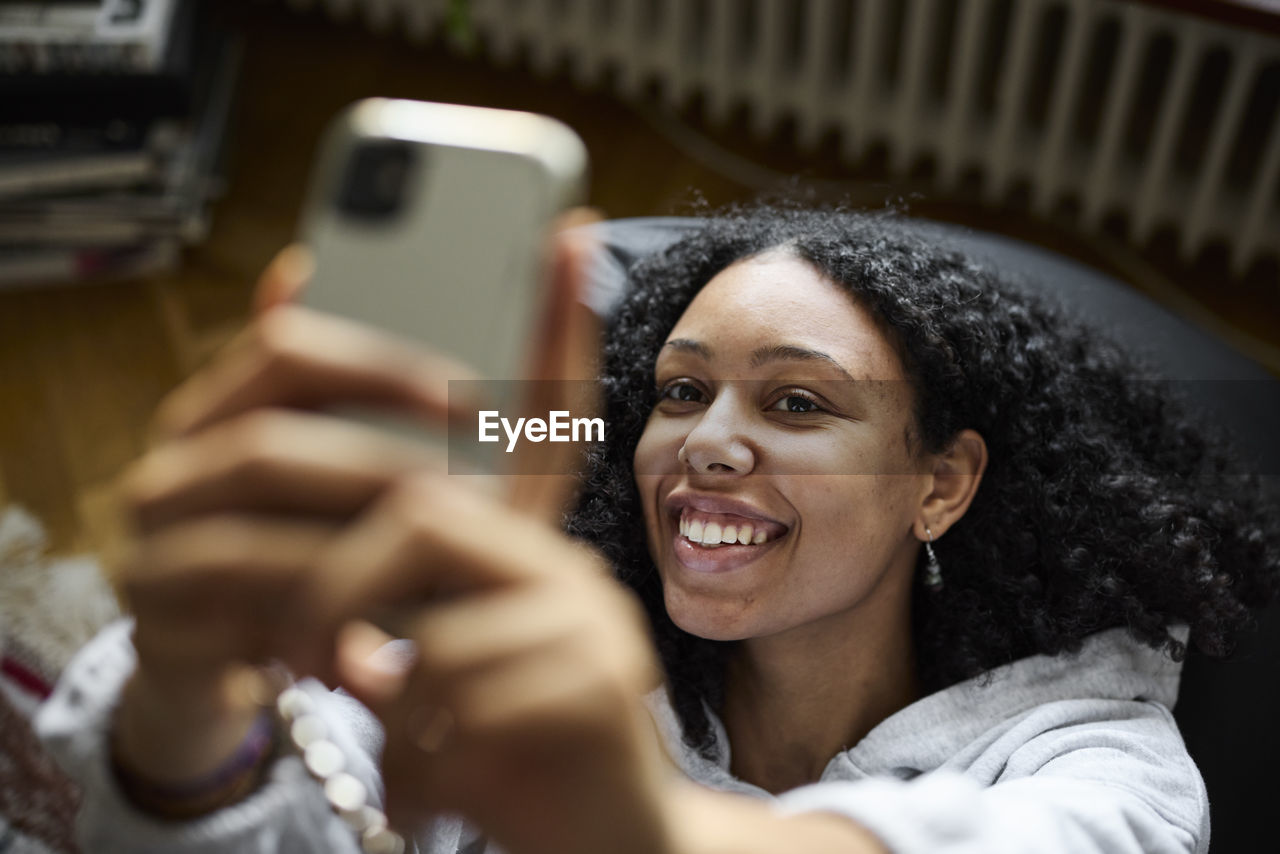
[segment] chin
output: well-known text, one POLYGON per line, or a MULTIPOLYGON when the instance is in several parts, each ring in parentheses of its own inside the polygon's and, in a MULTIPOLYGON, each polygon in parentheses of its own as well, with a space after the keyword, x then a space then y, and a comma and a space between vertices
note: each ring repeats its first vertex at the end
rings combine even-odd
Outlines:
POLYGON ((667 613, 678 628, 694 636, 713 641, 737 641, 755 636, 756 632, 752 631, 748 621, 738 608, 733 608, 730 614, 729 608, 718 603, 706 602, 673 602, 669 595, 665 601, 667 613))

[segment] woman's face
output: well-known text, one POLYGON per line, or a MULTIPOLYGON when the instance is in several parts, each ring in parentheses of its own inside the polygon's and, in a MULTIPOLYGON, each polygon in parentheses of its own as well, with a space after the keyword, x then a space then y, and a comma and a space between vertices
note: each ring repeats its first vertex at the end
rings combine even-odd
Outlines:
POLYGON ((919 545, 910 531, 929 486, 922 461, 911 451, 913 394, 898 356, 867 310, 808 263, 778 250, 727 267, 703 288, 672 330, 654 366, 659 398, 633 457, 650 549, 663 582, 666 608, 676 625, 698 636, 720 640, 766 637, 798 627, 862 615, 890 599, 884 589, 907 590, 919 545))

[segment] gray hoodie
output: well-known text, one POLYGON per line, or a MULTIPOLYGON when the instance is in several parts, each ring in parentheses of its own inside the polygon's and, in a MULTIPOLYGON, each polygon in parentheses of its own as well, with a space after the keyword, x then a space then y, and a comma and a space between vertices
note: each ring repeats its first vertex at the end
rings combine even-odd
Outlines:
MULTIPOLYGON (((1180 666, 1114 629, 1089 638, 1078 656, 1030 657, 922 699, 884 720, 857 744, 831 758, 819 781, 776 797, 731 776, 729 747, 722 726, 713 719, 718 741, 717 761, 707 760, 681 744, 678 725, 664 693, 656 692, 647 699, 674 759, 691 778, 711 787, 769 799, 783 812, 827 810, 847 815, 875 833, 893 852, 951 854, 1080 854, 1084 852, 1207 852, 1209 814, 1206 790, 1169 713, 1176 696, 1180 666)), ((85 786, 79 836, 85 852, 196 852, 359 851, 352 835, 329 809, 295 756, 277 760, 260 790, 242 803, 186 824, 156 820, 132 808, 117 790, 108 766, 106 742, 111 711, 134 664, 128 622, 109 627, 73 661, 36 723, 54 756, 85 786)), ((376 758, 381 748, 381 732, 369 713, 351 699, 311 683, 305 687, 324 707, 335 738, 351 757, 351 770, 377 792, 376 758)), ((416 835, 422 854, 494 851, 457 819, 441 819, 416 835)))

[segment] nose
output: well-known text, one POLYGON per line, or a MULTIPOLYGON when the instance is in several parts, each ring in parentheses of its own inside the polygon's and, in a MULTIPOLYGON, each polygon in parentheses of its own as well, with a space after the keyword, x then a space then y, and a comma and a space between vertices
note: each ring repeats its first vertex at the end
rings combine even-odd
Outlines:
POLYGON ((732 388, 722 388, 705 410, 694 427, 690 430, 676 457, 690 472, 698 474, 747 474, 756 465, 756 455, 746 433, 746 426, 749 422, 749 413, 743 409, 744 403, 732 388))

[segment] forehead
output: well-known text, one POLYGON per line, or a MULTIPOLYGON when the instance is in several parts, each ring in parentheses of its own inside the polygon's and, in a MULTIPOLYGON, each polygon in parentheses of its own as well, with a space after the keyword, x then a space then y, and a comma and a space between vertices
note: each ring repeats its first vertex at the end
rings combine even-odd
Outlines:
POLYGON ((848 291, 828 278, 810 263, 780 249, 737 262, 723 270, 699 292, 667 338, 694 340, 707 346, 716 361, 728 363, 747 361, 758 348, 779 345, 797 346, 829 354, 857 379, 902 380, 906 376, 898 355, 867 309, 858 304, 848 291))

